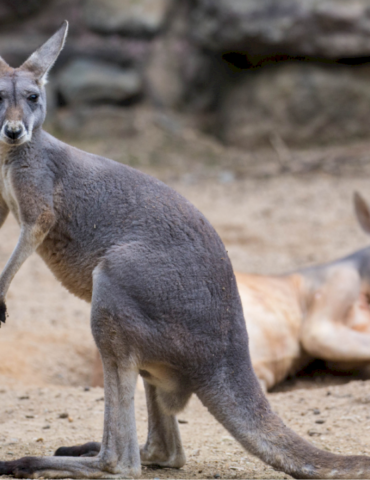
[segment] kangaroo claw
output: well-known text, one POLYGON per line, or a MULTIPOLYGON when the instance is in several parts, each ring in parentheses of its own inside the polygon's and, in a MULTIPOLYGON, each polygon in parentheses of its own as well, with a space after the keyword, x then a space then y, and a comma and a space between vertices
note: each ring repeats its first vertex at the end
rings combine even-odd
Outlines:
POLYGON ((0 325, 1 327, 1 322, 4 323, 6 322, 7 313, 7 309, 5 304, 4 302, 0 302, 0 325))

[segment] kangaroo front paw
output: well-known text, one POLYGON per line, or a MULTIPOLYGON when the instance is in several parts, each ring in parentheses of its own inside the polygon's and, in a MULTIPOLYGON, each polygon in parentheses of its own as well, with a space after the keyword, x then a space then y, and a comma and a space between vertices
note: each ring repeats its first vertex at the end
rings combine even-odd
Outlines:
POLYGON ((67 447, 60 447, 55 451, 54 456, 60 456, 64 457, 68 456, 77 457, 79 456, 86 457, 96 456, 100 452, 101 444, 97 442, 89 442, 82 445, 67 447))
POLYGON ((0 301, 0 325, 1 327, 1 323, 5 323, 6 322, 7 314, 7 310, 6 305, 4 301, 0 301))

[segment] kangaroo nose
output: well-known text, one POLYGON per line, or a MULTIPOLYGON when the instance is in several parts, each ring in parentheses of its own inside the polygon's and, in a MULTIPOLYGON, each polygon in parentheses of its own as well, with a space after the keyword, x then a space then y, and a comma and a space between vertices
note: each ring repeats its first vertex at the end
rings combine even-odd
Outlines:
POLYGON ((8 126, 6 126, 4 130, 5 135, 11 139, 14 140, 19 138, 23 132, 23 128, 21 127, 11 128, 8 126))

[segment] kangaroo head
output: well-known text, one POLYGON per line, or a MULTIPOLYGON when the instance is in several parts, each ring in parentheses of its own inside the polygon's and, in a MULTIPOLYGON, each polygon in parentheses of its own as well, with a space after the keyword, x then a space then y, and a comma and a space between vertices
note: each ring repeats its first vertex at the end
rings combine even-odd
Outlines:
POLYGON ((354 195, 354 202, 355 212, 360 225, 364 231, 368 234, 370 234, 370 211, 369 207, 367 203, 362 197, 359 193, 355 192, 354 195))
POLYGON ((65 21, 56 33, 30 56, 19 68, 11 68, 0 56, 0 141, 8 145, 15 146, 20 145, 31 140, 33 131, 43 124, 46 113, 46 101, 45 86, 48 72, 55 62, 64 45, 69 23, 65 21))

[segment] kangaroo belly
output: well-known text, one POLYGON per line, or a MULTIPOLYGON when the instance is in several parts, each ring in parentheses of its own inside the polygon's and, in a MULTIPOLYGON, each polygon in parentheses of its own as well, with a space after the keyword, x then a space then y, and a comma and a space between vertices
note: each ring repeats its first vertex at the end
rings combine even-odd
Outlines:
POLYGON ((80 234, 75 230, 74 225, 63 221, 62 225, 58 224, 53 228, 37 251, 55 276, 68 291, 82 299, 90 302, 92 294, 92 275, 94 268, 98 265, 105 253, 110 248, 110 243, 102 241, 97 234, 86 232, 80 234))
POLYGON ((73 247, 70 242, 68 246, 61 240, 55 243, 55 249, 51 239, 47 239, 37 250, 40 255, 55 276, 62 284, 65 288, 78 297, 90 303, 92 294, 92 273, 99 260, 96 258, 94 262, 84 260, 83 254, 78 255, 77 250, 75 255, 72 254, 73 247), (48 244, 52 242, 52 247, 48 244))

